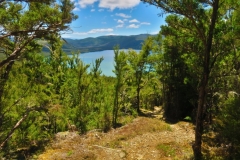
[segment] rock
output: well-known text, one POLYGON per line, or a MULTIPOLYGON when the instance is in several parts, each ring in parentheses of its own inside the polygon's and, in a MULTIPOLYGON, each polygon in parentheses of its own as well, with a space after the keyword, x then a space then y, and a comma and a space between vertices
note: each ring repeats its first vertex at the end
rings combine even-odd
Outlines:
POLYGON ((126 153, 122 151, 119 153, 120 158, 125 158, 126 157, 126 153))

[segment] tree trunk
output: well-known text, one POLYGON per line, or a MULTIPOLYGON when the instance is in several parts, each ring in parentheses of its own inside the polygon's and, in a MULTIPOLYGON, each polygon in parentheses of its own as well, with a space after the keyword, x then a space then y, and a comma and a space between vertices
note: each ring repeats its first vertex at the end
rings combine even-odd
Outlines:
MULTIPOLYGON (((4 116, 6 112, 5 113, 3 112, 2 99, 3 97, 5 84, 7 83, 9 76, 11 70, 14 63, 14 61, 11 61, 6 67, 4 72, 2 73, 4 74, 0 74, 0 128, 2 127, 4 119, 4 116)), ((1 129, 0 131, 1 133, 1 129)))
POLYGON ((14 63, 14 61, 11 61, 6 67, 4 72, 2 72, 4 73, 0 75, 1 76, 0 79, 1 84, 0 85, 0 101, 1 103, 1 99, 3 95, 4 91, 4 87, 9 77, 10 72, 14 63))
POLYGON ((11 137, 14 132, 21 124, 27 117, 29 113, 28 111, 27 113, 22 116, 22 117, 15 125, 7 135, 3 142, 1 143, 0 148, 1 150, 5 144, 11 137))
MULTIPOLYGON (((118 81, 115 89, 115 91, 114 103, 113 110, 112 125, 115 129, 117 126, 117 120, 119 105, 119 101, 118 97, 119 99, 120 85, 120 79, 116 80, 118 81)), ((121 77, 116 77, 119 78, 121 77)))
POLYGON ((138 83, 137 92, 137 98, 136 96, 137 100, 137 112, 140 113, 140 87, 138 83))
POLYGON ((208 75, 205 75, 202 84, 202 86, 200 86, 199 93, 198 103, 198 107, 196 121, 195 138, 195 144, 193 146, 194 156, 196 160, 200 159, 202 158, 201 147, 202 142, 203 124, 204 120, 203 118, 204 112, 204 108, 206 93, 206 89, 208 81, 208 75))
POLYGON ((193 149, 195 160, 199 160, 202 159, 201 145, 202 143, 203 124, 204 120, 203 118, 204 112, 204 108, 206 96, 206 91, 208 83, 210 71, 210 58, 212 45, 213 35, 217 18, 219 5, 219 0, 215 0, 213 3, 213 10, 211 19, 211 23, 209 28, 209 32, 206 43, 206 47, 204 57, 204 62, 202 78, 200 84, 199 92, 198 105, 196 121, 195 138, 195 142, 192 147, 193 147, 193 149))

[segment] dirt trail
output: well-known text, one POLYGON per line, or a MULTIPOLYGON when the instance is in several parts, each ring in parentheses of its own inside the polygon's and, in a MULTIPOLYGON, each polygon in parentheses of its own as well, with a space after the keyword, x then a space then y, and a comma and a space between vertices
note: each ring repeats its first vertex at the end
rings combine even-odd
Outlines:
POLYGON ((130 123, 122 127, 116 129, 112 129, 110 132, 106 133, 99 132, 95 130, 89 132, 85 135, 80 135, 75 132, 62 132, 57 134, 55 139, 45 152, 38 157, 39 160, 62 160, 60 159, 77 160, 85 159, 94 160, 151 160, 166 160, 177 159, 181 160, 190 159, 193 153, 192 152, 191 145, 194 139, 194 134, 193 125, 187 122, 179 122, 175 124, 168 124, 161 120, 160 116, 160 110, 155 110, 155 112, 148 112, 149 116, 157 118, 143 117, 139 117, 135 119, 130 123))

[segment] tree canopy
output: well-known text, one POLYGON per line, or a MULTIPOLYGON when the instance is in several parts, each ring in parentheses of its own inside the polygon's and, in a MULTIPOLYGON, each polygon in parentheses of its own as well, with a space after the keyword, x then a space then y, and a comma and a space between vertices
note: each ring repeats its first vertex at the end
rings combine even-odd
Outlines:
MULTIPOLYGON (((196 61, 190 61, 191 65, 197 64, 195 69, 197 70, 196 75, 199 79, 194 83, 197 83, 196 90, 197 88, 198 102, 196 117, 196 121, 195 140, 193 148, 195 159, 201 159, 202 156, 201 151, 204 117, 209 106, 208 105, 209 84, 212 77, 212 73, 214 72, 216 62, 231 52, 225 48, 219 47, 226 44, 236 38, 231 37, 227 40, 224 34, 221 34, 229 28, 225 25, 230 19, 228 18, 232 17, 234 12, 236 12, 238 4, 231 1, 212 0, 200 1, 185 1, 175 0, 171 1, 165 0, 142 0, 142 1, 161 8, 163 12, 170 14, 166 19, 167 25, 162 27, 161 31, 166 37, 167 45, 165 42, 166 48, 171 54, 176 56, 176 53, 183 52, 180 58, 175 57, 172 62, 173 65, 180 62, 184 56, 196 61), (174 44, 176 49, 172 50, 173 46, 174 44)), ((186 65, 187 68, 194 69, 190 66, 186 65)), ((231 34, 232 31, 226 31, 231 34)), ((175 76, 176 72, 172 75, 175 76)))
MULTIPOLYGON (((0 116, 1 122, 0 127, 2 131, 7 120, 6 116, 8 112, 12 110, 11 106, 5 104, 6 94, 10 89, 6 86, 9 82, 9 78, 14 64, 19 65, 18 60, 19 62, 24 59, 28 59, 30 54, 34 55, 36 53, 41 51, 41 45, 39 44, 39 40, 55 41, 60 38, 60 33, 69 30, 69 24, 78 17, 72 13, 74 6, 72 2, 68 0, 58 1, 49 0, 41 1, 23 1, 19 0, 13 1, 5 1, 0 0, 0 52, 1 56, 0 63, 0 116)), ((5 140, 1 134, 1 149, 4 145, 12 135, 13 133, 27 117, 31 111, 40 109, 42 105, 32 104, 34 105, 25 106, 25 110, 23 114, 15 124, 16 125, 11 126, 9 132, 6 127, 5 133, 8 132, 5 136, 5 140)), ((25 95, 19 95, 20 97, 25 95)))
POLYGON ((207 150, 202 150, 202 142, 206 143, 206 134, 215 133, 214 141, 209 144, 230 153, 222 158, 239 159, 239 151, 240 141, 239 136, 234 134, 240 131, 239 121, 240 65, 239 20, 240 14, 239 3, 229 0, 182 1, 178 0, 141 0, 161 8, 163 12, 168 14, 166 18, 166 24, 161 26, 161 30, 157 36, 147 38, 143 44, 140 52, 132 50, 124 51, 114 47, 114 69, 115 77, 107 77, 102 75, 101 64, 104 59, 100 56, 92 65, 86 64, 79 58, 79 53, 72 51, 71 55, 64 54, 63 47, 64 42, 61 38, 61 34, 70 30, 69 24, 78 17, 73 14, 74 4, 69 0, 56 1, 52 0, 20 0, 6 1, 0 0, 0 149, 0 156, 11 159, 12 154, 27 147, 29 151, 44 144, 51 139, 54 134, 65 131, 78 131, 81 135, 92 129, 99 129, 106 132, 112 127, 116 128, 127 123, 137 116, 142 115, 148 116, 143 109, 154 110, 155 106, 161 106, 164 113, 163 120, 170 122, 177 122, 183 120, 195 123, 195 140, 192 146, 195 159, 202 159, 207 150), (47 57, 42 51, 43 43, 49 49, 47 57))

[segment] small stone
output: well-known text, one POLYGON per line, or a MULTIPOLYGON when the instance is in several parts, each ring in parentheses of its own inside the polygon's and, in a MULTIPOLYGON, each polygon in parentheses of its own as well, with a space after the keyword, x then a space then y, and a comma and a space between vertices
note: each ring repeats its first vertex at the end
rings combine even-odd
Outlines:
POLYGON ((126 155, 126 153, 121 151, 119 154, 120 158, 124 158, 126 155))

